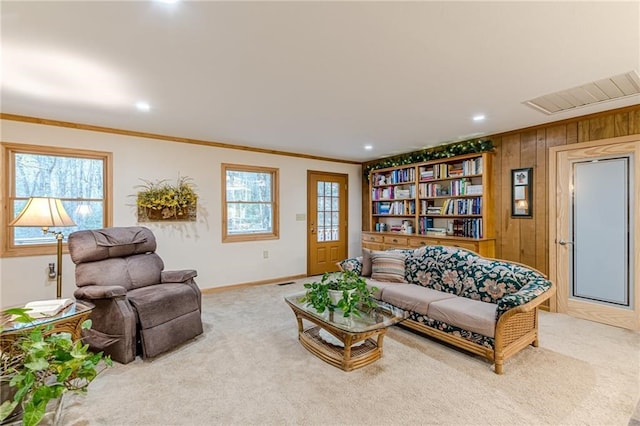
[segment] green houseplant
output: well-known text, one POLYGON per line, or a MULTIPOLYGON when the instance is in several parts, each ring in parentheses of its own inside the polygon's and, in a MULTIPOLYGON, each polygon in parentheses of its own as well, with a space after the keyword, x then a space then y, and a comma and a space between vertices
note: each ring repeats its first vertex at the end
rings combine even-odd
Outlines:
MULTIPOLYGON (((83 345, 81 341, 73 341, 69 333, 51 333, 52 325, 30 327, 10 338, 3 338, 0 342, 0 383, 3 387, 2 401, 0 405, 0 423, 21 408, 23 413, 22 421, 24 426, 37 425, 44 417, 47 405, 51 399, 59 398, 67 392, 85 393, 92 380, 105 368, 113 364, 109 356, 105 357, 102 352, 94 354, 88 350, 88 345, 83 345)), ((3 311, 7 315, 14 315, 17 322, 28 323, 35 321, 23 307, 3 311)), ((92 322, 88 320, 83 323, 82 328, 90 328, 92 322)))
POLYGON ((307 289, 300 301, 308 303, 316 309, 319 313, 323 313, 326 309, 332 312, 337 309, 343 312, 344 317, 350 317, 351 315, 360 316, 360 309, 376 307, 376 303, 371 296, 372 292, 377 290, 377 287, 369 288, 364 278, 352 271, 340 271, 342 272, 325 273, 319 282, 307 283, 303 286, 307 289), (337 299, 332 299, 331 294, 332 290, 341 293, 337 299))
POLYGON ((179 177, 175 185, 168 183, 167 180, 153 181, 141 180, 145 183, 138 186, 137 199, 136 203, 138 207, 139 214, 146 215, 150 219, 188 219, 190 215, 190 211, 196 208, 198 196, 195 191, 191 178, 187 177, 179 177))

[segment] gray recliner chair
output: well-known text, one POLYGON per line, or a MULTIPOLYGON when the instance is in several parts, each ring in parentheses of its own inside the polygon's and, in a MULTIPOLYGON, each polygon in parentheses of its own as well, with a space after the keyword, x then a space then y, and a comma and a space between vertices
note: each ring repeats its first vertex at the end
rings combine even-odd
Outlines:
POLYGON ((194 280, 197 275, 196 270, 164 271, 164 263, 156 253, 156 240, 152 232, 146 227, 113 227, 104 229, 79 231, 70 234, 68 240, 69 253, 76 267, 75 273, 77 289, 74 293, 76 299, 90 302, 96 306, 91 314, 92 328, 85 331, 84 339, 93 351, 103 351, 117 362, 126 363, 133 361, 139 352, 143 358, 152 357, 169 350, 203 333, 201 317, 201 293, 194 280))

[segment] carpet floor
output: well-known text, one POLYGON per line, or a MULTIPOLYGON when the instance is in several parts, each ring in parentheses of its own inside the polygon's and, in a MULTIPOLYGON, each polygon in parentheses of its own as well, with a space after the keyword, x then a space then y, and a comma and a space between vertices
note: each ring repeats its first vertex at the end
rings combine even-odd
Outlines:
POLYGON ((400 327, 392 327, 384 339, 384 357, 369 366, 347 373, 321 361, 298 343, 295 317, 282 296, 303 290, 303 279, 289 285, 268 285, 203 295, 204 335, 174 350, 151 360, 138 359, 127 365, 116 364, 105 371, 91 384, 87 395, 66 395, 60 424, 77 426, 92 425, 449 425, 629 425, 640 396, 640 334, 559 314, 541 312, 540 317, 540 348, 530 347, 506 361, 504 375, 496 375, 488 362, 400 327))

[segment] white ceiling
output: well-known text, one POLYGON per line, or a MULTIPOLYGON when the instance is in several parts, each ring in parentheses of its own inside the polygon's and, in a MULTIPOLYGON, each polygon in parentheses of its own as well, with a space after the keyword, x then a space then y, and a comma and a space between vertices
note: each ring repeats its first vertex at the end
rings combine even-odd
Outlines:
POLYGON ((640 1, 612 2, 268 2, 184 2, 165 4, 149 1, 122 2, 1 1, 2 112, 144 132, 361 161, 615 108, 640 103, 639 95, 549 116, 522 103, 527 100, 640 68, 640 1), (138 100, 148 101, 152 109, 145 113, 133 108, 138 100), (475 114, 486 114, 485 122, 473 122, 475 114))

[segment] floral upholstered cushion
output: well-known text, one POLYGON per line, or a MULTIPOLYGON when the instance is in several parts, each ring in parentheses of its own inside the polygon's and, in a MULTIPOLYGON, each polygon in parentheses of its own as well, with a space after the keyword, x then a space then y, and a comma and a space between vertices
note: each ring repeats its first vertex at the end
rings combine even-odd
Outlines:
POLYGON ((372 251, 371 255, 372 269, 371 278, 378 281, 397 282, 405 282, 405 254, 401 252, 391 251, 372 251))
POLYGON ((495 343, 494 338, 482 335, 477 333, 462 329, 438 320, 433 319, 425 315, 415 312, 410 312, 409 319, 419 322, 433 328, 465 339, 476 344, 481 345, 490 349, 494 349, 495 343))
POLYGON ((362 273, 362 257, 358 257, 354 258, 349 258, 337 263, 339 267, 342 271, 352 271, 359 275, 363 274, 362 273))
POLYGON ((550 281, 540 276, 539 277, 531 281, 515 293, 507 295, 498 301, 497 312, 497 316, 498 318, 507 311, 517 306, 525 304, 538 297, 550 289, 552 285, 550 281))
POLYGON ((530 277, 527 273, 526 268, 506 262, 478 258, 467 270, 464 279, 464 289, 461 295, 468 298, 485 302, 495 303, 506 295, 515 293, 519 290, 528 282, 530 277))
POLYGON ((459 295, 463 290, 463 281, 466 274, 466 269, 479 257, 471 252, 460 248, 443 246, 427 246, 413 250, 406 260, 406 274, 408 282, 437 290, 459 295))

